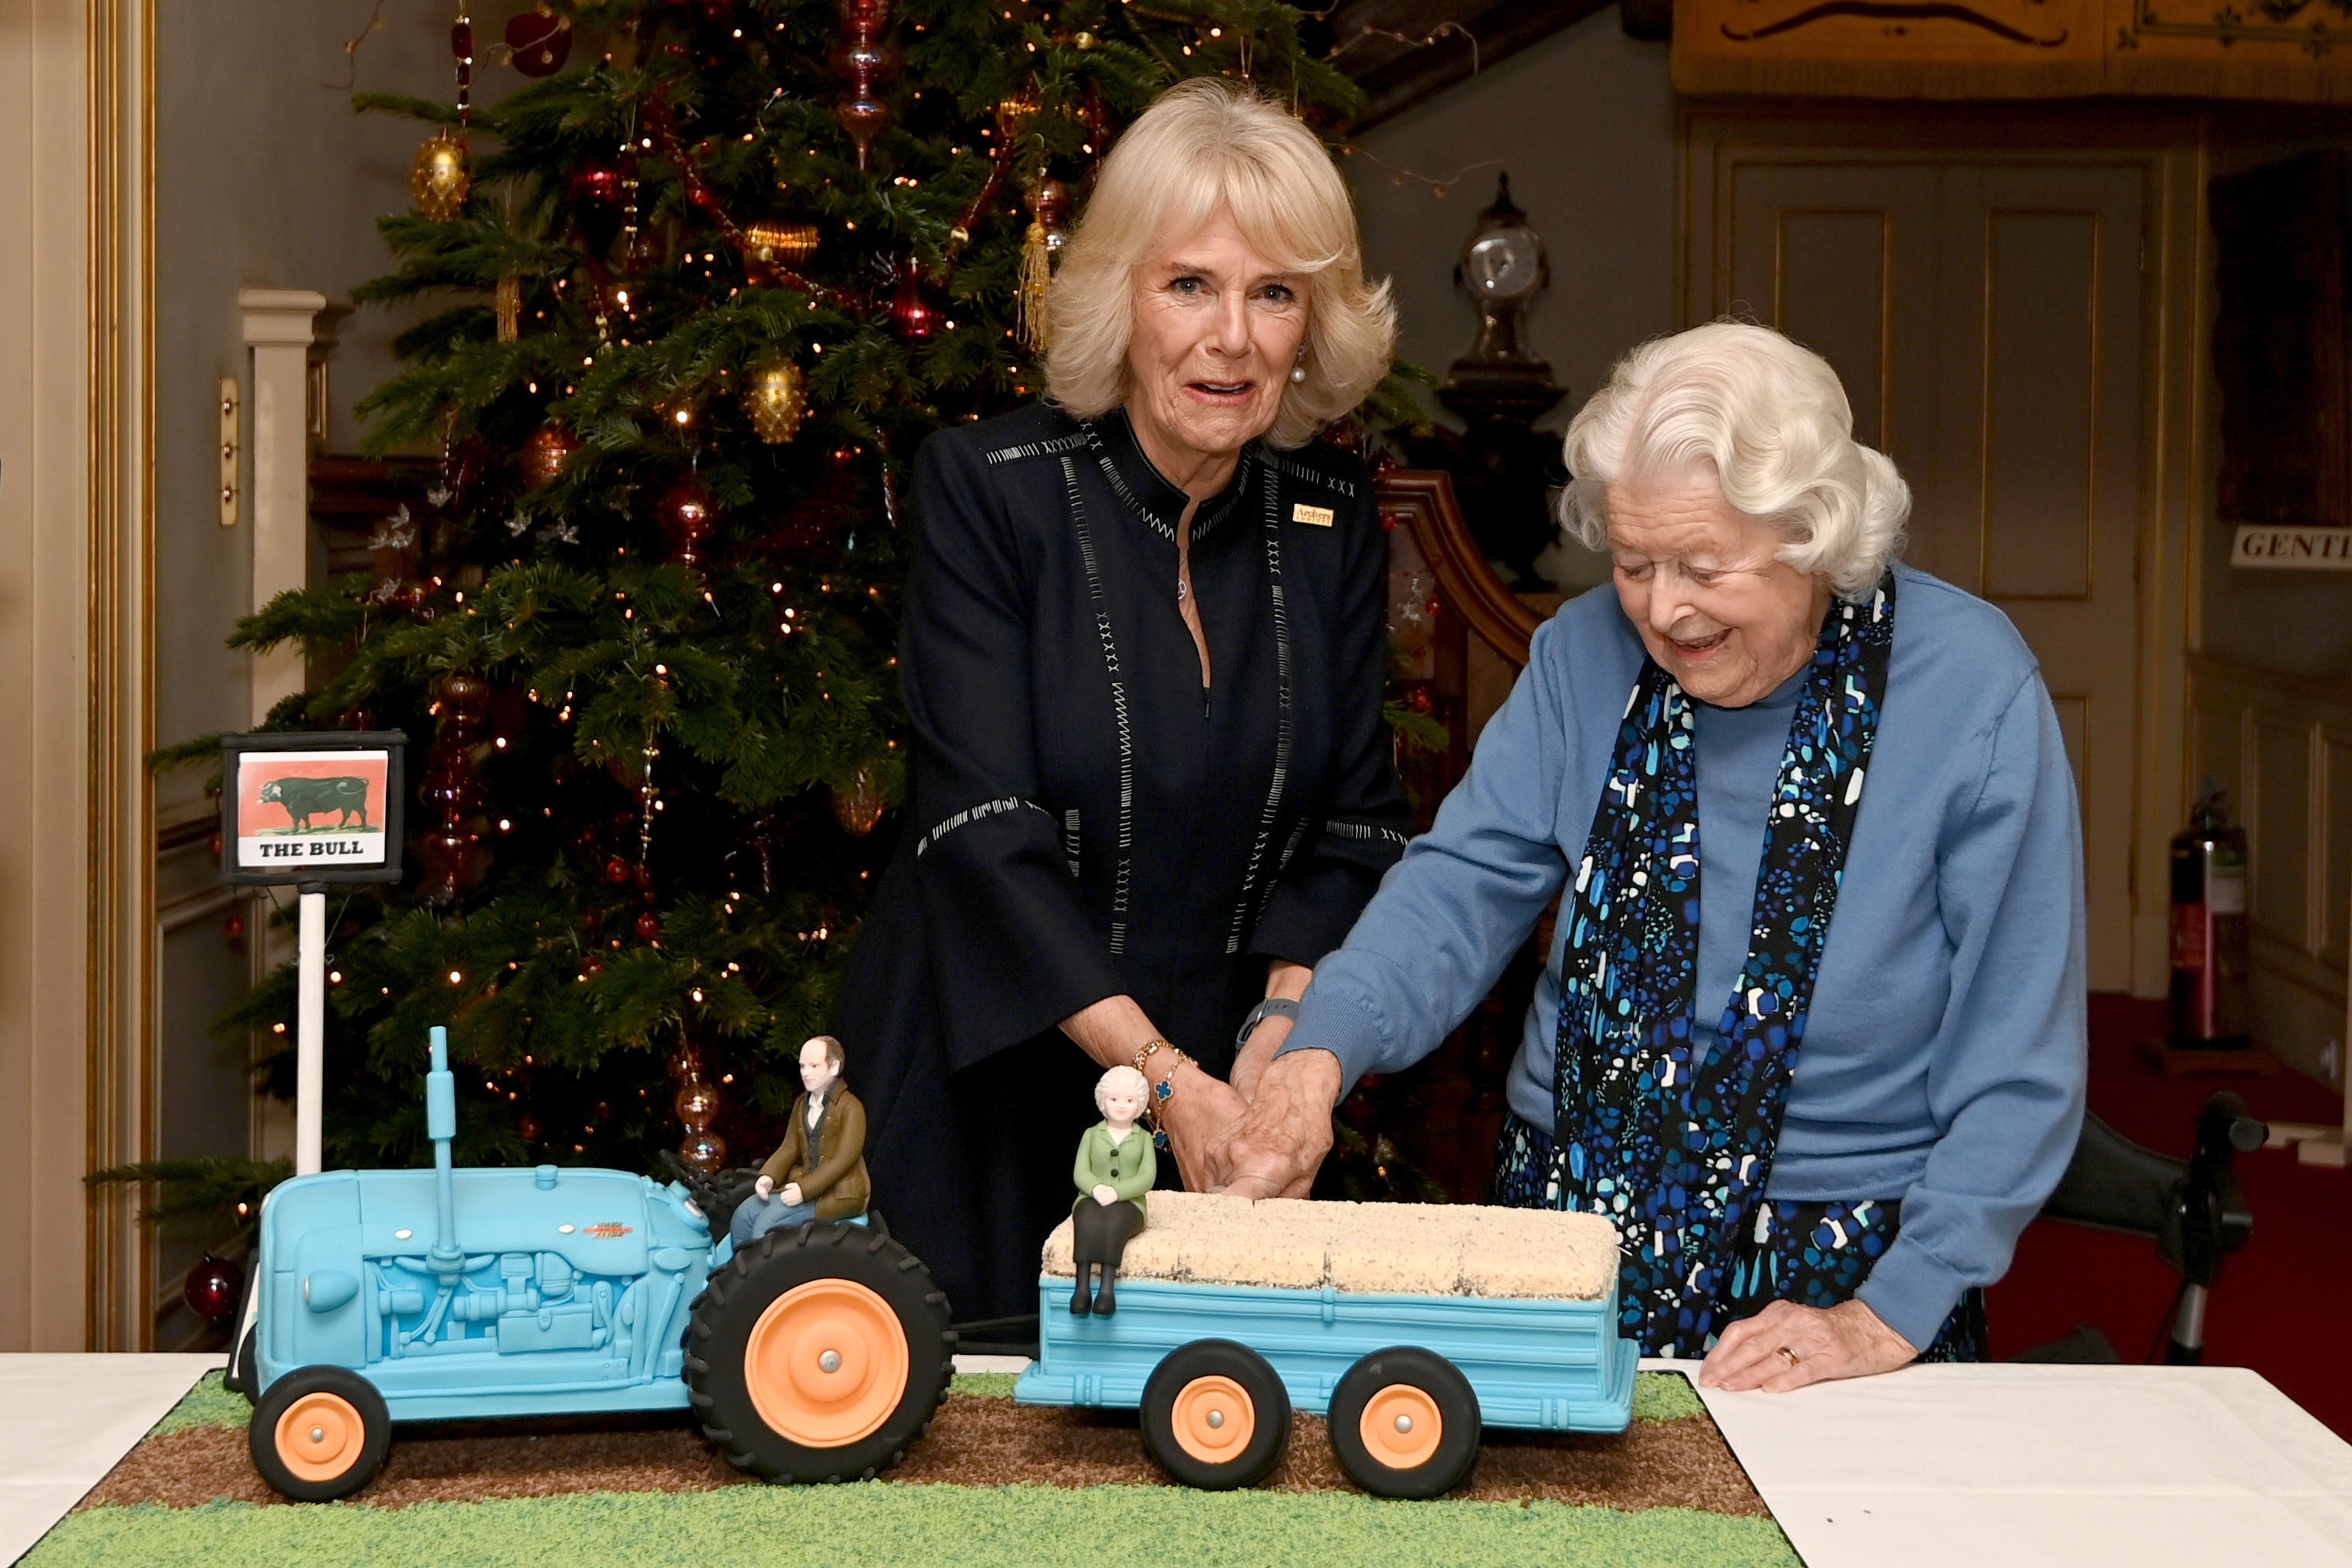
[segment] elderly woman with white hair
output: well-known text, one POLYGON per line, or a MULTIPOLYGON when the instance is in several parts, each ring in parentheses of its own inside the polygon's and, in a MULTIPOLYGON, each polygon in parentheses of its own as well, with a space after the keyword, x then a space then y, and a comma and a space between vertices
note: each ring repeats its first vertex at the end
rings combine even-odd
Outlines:
POLYGON ((963 1323, 1034 1313, 1040 1244, 1069 1210, 1069 1150, 1093 1118, 1089 1092, 1102 1066, 1138 1069, 1179 1166, 1195 1166, 1207 1128, 1232 1125, 1244 1108, 1224 1078, 1243 1040, 1253 1063, 1271 1058, 1316 962, 1340 941, 1402 849, 1410 820, 1383 720, 1385 543, 1362 463, 1311 437, 1355 407, 1387 371, 1395 329, 1387 287, 1366 280, 1350 198, 1321 141, 1286 110, 1213 78, 1174 88, 1133 122, 1108 155, 1050 293, 1049 402, 932 436, 917 455, 910 497, 917 530, 899 668, 914 739, 905 834, 851 958, 833 1027, 860 1060, 876 1202, 942 1283, 963 1323))
POLYGON ((1561 912, 1509 1082, 1496 1201, 1605 1213, 1621 1229, 1620 1322, 1648 1354, 1706 1358, 1706 1384, 1772 1389, 1985 1354, 1982 1295, 2070 1159, 2083 1111, 2085 1068, 2084 913, 2077 797, 2051 700, 2026 643, 1997 609, 1896 561, 1909 496, 1889 460, 1853 441, 1848 400, 1827 362, 1764 327, 1717 322, 1636 348, 1569 426, 1567 522, 1613 562, 1613 591, 1578 597, 1536 633, 1526 672, 1479 741, 1473 767, 1317 977, 1282 1054, 1263 1076, 1246 1122, 1209 1163, 1238 1193, 1300 1193, 1328 1145, 1329 1110, 1349 1082, 1425 1056, 1483 996, 1557 893, 1561 912))

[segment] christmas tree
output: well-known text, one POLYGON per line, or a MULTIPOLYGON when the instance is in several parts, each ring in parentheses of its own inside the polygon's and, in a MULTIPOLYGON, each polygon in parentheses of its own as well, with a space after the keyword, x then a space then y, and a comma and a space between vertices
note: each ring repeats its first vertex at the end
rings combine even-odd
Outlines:
MULTIPOLYGON (((420 1076, 427 1026, 447 1023, 461 1077, 461 1160, 647 1166, 667 1145, 708 1168, 765 1154, 794 1084, 793 1052, 824 1023, 841 957, 888 848, 874 830, 902 789, 894 626, 908 547, 900 495, 916 445, 940 423, 993 415, 1037 395, 1043 293, 1066 225, 1118 128, 1173 80, 1209 72, 1251 80, 1336 139, 1359 96, 1301 36, 1312 21, 1275 0, 1181 5, 1011 0, 555 0, 508 28, 510 63, 540 79, 478 110, 470 104, 475 39, 459 16, 454 101, 362 100, 439 126, 417 156, 415 211, 383 222, 397 269, 360 292, 361 302, 446 301, 398 343, 407 368, 362 402, 373 454, 436 454, 427 497, 378 528, 371 574, 278 598, 240 626, 239 646, 300 642, 322 680, 271 714, 271 728, 404 728, 412 737, 411 880, 354 897, 340 915, 329 988, 327 1165, 407 1165, 424 1150, 420 1076)), ((274 1088, 290 1089, 291 966, 230 1021, 287 1038, 274 1088)))

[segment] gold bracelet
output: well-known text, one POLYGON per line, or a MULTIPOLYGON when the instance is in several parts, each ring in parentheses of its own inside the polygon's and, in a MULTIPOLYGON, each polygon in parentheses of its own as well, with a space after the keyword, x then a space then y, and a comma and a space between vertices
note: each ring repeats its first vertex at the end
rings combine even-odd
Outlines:
POLYGON ((1156 1038, 1148 1041, 1136 1051, 1132 1064, 1137 1071, 1146 1079, 1148 1095, 1146 1113, 1157 1128, 1164 1106, 1173 1096, 1172 1080, 1183 1065, 1192 1059, 1172 1043, 1156 1038), (1145 1067, 1150 1059, 1164 1049, 1171 1054, 1172 1063, 1169 1075, 1154 1083, 1145 1067))

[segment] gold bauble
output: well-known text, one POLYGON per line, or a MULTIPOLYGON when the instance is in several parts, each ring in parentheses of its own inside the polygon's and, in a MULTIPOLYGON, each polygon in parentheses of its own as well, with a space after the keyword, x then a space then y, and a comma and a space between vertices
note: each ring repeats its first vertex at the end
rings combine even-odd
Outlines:
POLYGON ((438 223, 451 222, 463 211, 471 190, 466 144, 446 127, 420 147, 412 169, 411 193, 418 211, 428 220, 438 223))
POLYGON ((1097 47, 1097 39, 1092 32, 1081 30, 1074 35, 1072 41, 1080 51, 1088 51, 1097 47))
POLYGON ((497 339, 501 342, 518 341, 520 335, 520 315, 523 302, 522 279, 518 275, 502 275, 497 281, 494 293, 497 339))
POLYGON ((816 224, 746 224, 743 227, 743 254, 760 266, 790 266, 793 269, 816 253, 816 224))
POLYGON ((886 805, 878 782, 870 768, 860 766, 845 783, 835 785, 831 791, 831 801, 835 817, 845 830, 854 835, 862 836, 870 831, 878 822, 886 805))
POLYGON ((549 421, 525 440, 520 454, 521 470, 527 484, 534 488, 551 483, 560 476, 566 463, 578 447, 579 440, 559 421, 549 421))
POLYGON ((755 431, 765 444, 778 444, 792 441, 797 434, 806 411, 803 374, 798 366, 781 358, 762 364, 748 373, 741 396, 742 405, 755 431))
POLYGON ((1026 87, 1002 100, 996 105, 995 117, 1000 136, 1009 139, 1020 136, 1039 111, 1040 104, 1033 88, 1026 87))

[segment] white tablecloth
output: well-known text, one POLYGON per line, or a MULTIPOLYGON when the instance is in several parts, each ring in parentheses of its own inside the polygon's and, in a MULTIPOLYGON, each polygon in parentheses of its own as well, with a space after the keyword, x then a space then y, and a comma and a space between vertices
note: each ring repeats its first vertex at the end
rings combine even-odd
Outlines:
POLYGON ((1809 1568, 2345 1568, 2352 1563, 2352 1448, 2257 1375, 2240 1368, 1992 1365, 1925 1365, 1878 1377, 1817 1385, 1788 1395, 1702 1393, 1709 1411, 1809 1568))
POLYGON ((13 1563, 78 1502, 206 1371, 225 1364, 220 1354, 0 1354, 0 1563, 13 1563))
MULTIPOLYGON (((2352 1448, 2254 1374, 2236 1368, 1929 1366, 1781 1396, 1701 1392, 1727 1441, 1810 1568, 2352 1568, 2352 1448)), ((219 1356, 175 1355, 0 1355, 0 1562, 13 1562, 87 1492, 219 1356)), ((1016 1372, 1024 1363, 1007 1358, 958 1357, 960 1371, 1016 1372)), ((1686 1364, 1644 1362, 1645 1369, 1691 1372, 1686 1364)))

